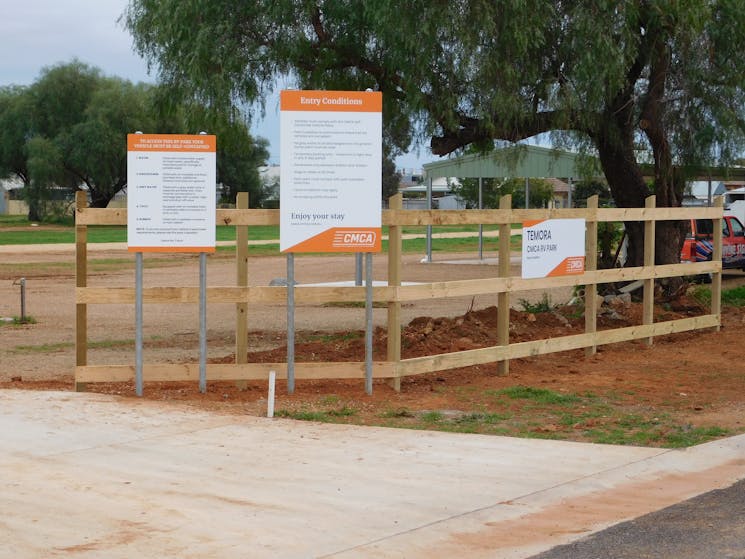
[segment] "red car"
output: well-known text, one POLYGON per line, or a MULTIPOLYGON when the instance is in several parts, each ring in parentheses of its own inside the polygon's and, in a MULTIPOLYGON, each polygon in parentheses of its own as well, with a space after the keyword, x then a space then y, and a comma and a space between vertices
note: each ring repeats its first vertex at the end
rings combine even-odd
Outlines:
MULTIPOLYGON (((697 262, 711 260, 713 249, 713 220, 705 219, 691 219, 688 231, 686 235, 681 253, 681 261, 688 262, 697 262)), ((745 228, 735 216, 724 216, 722 223, 723 244, 722 249, 722 268, 727 269, 745 269, 745 228)))

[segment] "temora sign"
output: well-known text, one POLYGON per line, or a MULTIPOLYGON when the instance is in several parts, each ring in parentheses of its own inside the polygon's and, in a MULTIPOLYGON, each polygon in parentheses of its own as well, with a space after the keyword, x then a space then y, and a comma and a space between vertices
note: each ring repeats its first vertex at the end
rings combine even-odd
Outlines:
POLYGON ((585 255, 585 219, 550 219, 523 223, 522 246, 522 278, 537 278, 567 275, 578 275, 584 273, 585 255))

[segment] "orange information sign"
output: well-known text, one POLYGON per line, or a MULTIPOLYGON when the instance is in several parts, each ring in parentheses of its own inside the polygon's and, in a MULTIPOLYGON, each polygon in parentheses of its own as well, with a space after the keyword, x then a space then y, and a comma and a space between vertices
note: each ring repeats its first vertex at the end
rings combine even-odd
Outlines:
POLYGON ((382 94, 378 92, 320 91, 292 91, 281 91, 280 103, 281 113, 280 250, 284 252, 378 252, 382 249, 381 237, 382 94))
POLYGON ((127 231, 129 252, 215 252, 216 172, 216 136, 210 135, 128 134, 127 139, 128 150, 127 193, 128 226, 127 231))

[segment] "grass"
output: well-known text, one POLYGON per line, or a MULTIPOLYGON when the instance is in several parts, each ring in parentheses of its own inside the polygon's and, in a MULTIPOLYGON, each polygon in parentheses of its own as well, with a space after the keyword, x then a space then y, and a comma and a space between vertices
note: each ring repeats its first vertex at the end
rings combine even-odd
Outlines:
POLYGON ((322 410, 311 410, 307 409, 295 410, 280 409, 275 412, 275 416, 305 421, 311 421, 327 423, 339 423, 342 419, 351 417, 357 414, 357 410, 347 406, 322 410))
MULTIPOLYGON (((745 306, 745 286, 740 286, 734 288, 722 290, 721 301, 723 306, 738 307, 745 306)), ((709 286, 699 285, 694 287, 691 293, 693 297, 703 305, 710 306, 711 302, 711 290, 709 286)))
MULTIPOLYGON (((60 343, 28 345, 22 345, 16 346, 10 350, 13 353, 51 353, 68 349, 74 347, 74 342, 58 342, 60 343)), ((127 347, 134 347, 135 343, 135 339, 119 339, 115 340, 109 340, 89 341, 87 345, 88 349, 107 349, 127 347)), ((151 336, 148 341, 156 341, 162 339, 160 336, 151 336)))
POLYGON ((632 415, 622 419, 619 423, 619 427, 602 430, 596 429, 589 431, 588 434, 595 443, 606 444, 640 446, 661 446, 667 448, 685 448, 706 442, 729 434, 727 430, 719 427, 693 427, 689 425, 672 425, 658 421, 651 421, 632 415))
POLYGON ((541 404, 564 405, 575 403, 579 401, 580 397, 572 394, 563 394, 545 389, 539 389, 531 387, 520 386, 516 386, 501 390, 496 393, 497 397, 503 395, 514 400, 527 400, 541 404))
POLYGON ((554 307, 548 294, 544 292, 540 301, 534 302, 522 298, 518 301, 523 311, 534 314, 544 313, 552 311, 554 307))
POLYGON ((16 346, 10 351, 13 353, 51 353, 68 349, 75 346, 73 342, 59 342, 59 343, 28 345, 22 345, 16 346))
MULTIPOLYGON (((624 399, 613 393, 602 395, 591 393, 562 393, 546 389, 517 385, 498 390, 470 391, 471 401, 463 401, 462 410, 434 410, 418 411, 405 407, 392 408, 379 413, 373 418, 356 418, 357 411, 341 405, 339 396, 327 396, 318 401, 319 408, 280 412, 280 416, 312 421, 373 424, 387 427, 450 432, 564 440, 582 440, 593 443, 674 448, 687 447, 729 435, 728 430, 715 426, 695 426, 678 422, 673 413, 631 411, 624 399)), ((451 387, 444 390, 462 391, 462 387, 451 387)))
POLYGON ((19 227, 30 226, 31 224, 26 216, 20 215, 0 215, 0 228, 7 227, 19 227))
MULTIPOLYGON (((63 225, 26 230, 10 230, 11 228, 26 227, 32 225, 24 216, 0 216, 0 245, 50 244, 75 243, 75 230, 73 225, 63 225)), ((478 248, 477 238, 478 226, 473 225, 433 226, 433 233, 462 232, 474 232, 474 237, 462 239, 434 239, 432 248, 433 252, 442 252, 474 251, 478 248)), ((87 227, 87 243, 124 243, 127 239, 126 226, 101 226, 87 227)), ((268 240, 279 239, 279 225, 258 225, 249 227, 249 240, 268 240)), ((217 225, 216 230, 216 241, 234 241, 236 237, 235 226, 217 225)), ((279 254, 279 242, 266 245, 250 245, 249 252, 255 255, 279 254)), ((405 252, 421 252, 426 250, 426 239, 407 239, 402 242, 405 252)), ((409 226, 402 228, 403 233, 425 235, 427 226, 409 226)), ((518 236, 511 239, 512 250, 521 250, 521 240, 518 236)), ((493 246, 496 251, 496 240, 488 239, 485 244, 493 246)), ((387 250, 387 241, 383 241, 383 251, 387 250)), ((388 227, 383 227, 383 234, 387 235, 388 227)), ((219 249, 228 250, 233 248, 219 247, 219 249)), ((489 230, 491 226, 485 226, 485 230, 489 230)), ((514 228, 521 227, 515 223, 514 228)))
MULTIPOLYGON (((48 244, 75 243, 75 229, 71 227, 42 228, 30 230, 3 230, 4 228, 20 226, 17 224, 7 225, 4 221, 0 223, 0 245, 48 244)), ((89 243, 123 243, 127 241, 127 231, 125 226, 107 226, 100 225, 87 227, 87 239, 89 243)), ((264 240, 279 239, 278 228, 274 226, 251 226, 249 234, 249 240, 264 240)), ((235 226, 216 226, 216 241, 235 241, 235 226)))
POLYGON ((302 342, 315 342, 330 343, 347 341, 364 337, 364 331, 348 331, 343 333, 315 334, 311 334, 298 341, 302 342))
POLYGON ((5 326, 19 326, 29 324, 36 324, 37 322, 35 318, 31 316, 26 316, 22 317, 18 316, 10 317, 10 320, 0 320, 0 327, 5 326))
MULTIPOLYGON (((3 272, 12 277, 22 277, 31 278, 45 276, 75 275, 75 262, 68 258, 67 261, 22 263, 18 262, 3 264, 3 272)), ((134 256, 130 258, 89 258, 88 263, 89 273, 104 272, 112 272, 134 268, 134 256)), ((144 268, 148 269, 179 265, 182 261, 171 258, 160 258, 148 256, 144 261, 144 268)))

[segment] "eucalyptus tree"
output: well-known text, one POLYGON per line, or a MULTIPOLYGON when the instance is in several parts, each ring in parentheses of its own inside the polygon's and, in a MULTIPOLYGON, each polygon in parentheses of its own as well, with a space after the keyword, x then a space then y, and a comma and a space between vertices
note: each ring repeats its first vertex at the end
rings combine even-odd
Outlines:
POLYGON ((7 86, 0 89, 0 178, 14 177, 21 181, 25 186, 30 180, 27 162, 27 152, 26 141, 30 133, 29 104, 29 98, 26 88, 19 86, 7 86))
POLYGON ((127 187, 127 134, 137 131, 149 133, 192 133, 203 130, 218 134, 218 179, 228 186, 228 195, 234 200, 236 190, 249 190, 255 203, 261 201, 261 192, 258 169, 267 160, 266 140, 253 140, 244 119, 206 111, 197 103, 163 103, 169 96, 160 87, 102 75, 101 70, 76 61, 45 68, 38 79, 27 88, 7 88, 0 91, 0 173, 14 174, 23 180, 32 219, 42 219, 45 202, 54 188, 69 191, 87 189, 92 207, 105 207, 115 195, 127 187))
POLYGON ((29 87, 31 129, 28 141, 33 196, 42 192, 45 185, 71 190, 88 189, 92 207, 104 207, 126 184, 126 133, 150 127, 154 119, 150 110, 150 86, 143 84, 135 85, 123 79, 103 76, 99 70, 77 61, 44 69, 38 80, 29 87))
MULTIPOLYGON (((599 158, 614 199, 620 207, 640 207, 652 192, 662 207, 681 204, 686 165, 727 162, 741 151, 744 136, 745 12, 735 0, 458 0, 454 1, 332 0, 256 0, 240 2, 229 0, 131 0, 124 18, 134 37, 137 50, 159 68, 161 79, 176 91, 202 100, 216 110, 262 100, 281 77, 302 88, 373 89, 383 91, 385 141, 403 151, 414 141, 429 141, 433 155, 447 155, 471 145, 488 151, 497 139, 515 142, 544 133, 555 133, 553 140, 594 152, 599 158), (654 164, 651 185, 642 173, 641 163, 654 164)), ((683 233, 676 222, 658 224, 657 251, 658 262, 677 262, 683 233)), ((630 264, 642 263, 643 226, 628 222, 630 264)))
POLYGON ((235 203, 238 192, 248 192, 250 207, 261 207, 266 198, 267 194, 258 171, 259 167, 265 165, 269 157, 268 142, 265 138, 252 138, 247 121, 239 112, 234 110, 223 113, 206 110, 203 106, 193 103, 181 103, 178 108, 182 121, 181 128, 185 130, 203 130, 217 135, 217 156, 216 166, 217 180, 221 187, 220 197, 222 202, 235 203))

